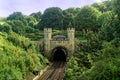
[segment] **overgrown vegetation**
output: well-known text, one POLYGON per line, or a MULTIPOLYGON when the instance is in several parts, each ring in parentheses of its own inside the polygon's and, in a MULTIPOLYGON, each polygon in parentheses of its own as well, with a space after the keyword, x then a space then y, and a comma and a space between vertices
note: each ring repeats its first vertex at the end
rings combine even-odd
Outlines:
POLYGON ((42 37, 43 39, 43 28, 47 27, 48 28, 53 28, 53 35, 60 34, 64 34, 66 37, 67 33, 63 30, 65 30, 69 27, 74 27, 76 30, 75 37, 80 41, 79 45, 78 45, 80 49, 75 52, 68 62, 64 80, 120 80, 120 53, 120 1, 118 0, 107 0, 100 3, 95 3, 91 5, 82 7, 83 8, 69 8, 65 10, 63 10, 57 7, 53 7, 46 9, 44 13, 42 15, 41 12, 33 13, 29 16, 24 15, 20 12, 15 12, 7 17, 8 18, 0 18, 0 55, 1 59, 0 64, 0 78, 1 80, 20 79, 22 80, 27 78, 28 75, 33 75, 34 72, 41 69, 45 64, 46 60, 37 49, 35 43, 31 42, 31 40, 34 41, 39 41, 42 37), (61 31, 57 30, 59 29, 63 31, 61 31))
POLYGON ((35 44, 33 43, 28 39, 13 32, 11 32, 8 34, 4 32, 0 32, 0 58, 1 56, 0 65, 0 80, 14 80, 18 79, 22 80, 27 78, 27 76, 33 76, 33 73, 36 71, 38 71, 42 69, 45 65, 46 60, 38 51, 35 44))
MULTIPOLYGON (((92 29, 84 32, 86 32, 85 35, 83 30, 82 35, 83 33, 86 38, 86 42, 80 42, 79 46, 80 48, 69 61, 68 64, 65 77, 64 79, 67 80, 119 80, 120 73, 120 66, 119 64, 120 60, 119 56, 120 58, 120 36, 118 36, 120 31, 119 28, 120 21, 119 20, 119 14, 120 10, 118 7, 120 4, 118 0, 113 0, 109 1, 105 1, 101 3, 94 3, 92 6, 102 12, 99 17, 97 23, 98 21, 98 26, 97 24, 96 29, 94 29, 95 27, 92 29), (97 29, 97 33, 96 31, 97 29)), ((81 20, 83 17, 81 16, 87 14, 88 15, 90 14, 86 13, 85 12, 80 15, 81 11, 79 14, 81 20)), ((78 25, 88 24, 87 20, 84 22, 80 23, 78 19, 77 21, 81 24, 78 25)), ((89 29, 88 25, 83 28, 84 29, 89 29)), ((88 16, 84 16, 83 19, 90 19, 86 17, 88 16)), ((81 40, 79 36, 78 35, 78 39, 81 40)), ((90 18, 91 21, 93 19, 91 18, 90 18)), ((84 8, 81 9, 81 10, 82 11, 84 8)), ((93 25, 95 26, 96 25, 92 24, 93 25)), ((90 27, 92 28, 94 26, 90 27)), ((81 34, 82 33, 78 34, 81 35, 81 34)), ((83 27, 82 25, 81 28, 83 27)), ((79 25, 78 27, 80 27, 79 25)))

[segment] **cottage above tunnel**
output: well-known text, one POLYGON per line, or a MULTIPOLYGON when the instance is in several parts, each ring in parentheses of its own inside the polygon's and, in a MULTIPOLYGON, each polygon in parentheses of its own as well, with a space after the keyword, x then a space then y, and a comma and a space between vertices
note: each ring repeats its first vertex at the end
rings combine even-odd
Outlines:
POLYGON ((66 38, 66 36, 60 35, 55 35, 54 37, 53 35, 53 40, 65 40, 66 38))

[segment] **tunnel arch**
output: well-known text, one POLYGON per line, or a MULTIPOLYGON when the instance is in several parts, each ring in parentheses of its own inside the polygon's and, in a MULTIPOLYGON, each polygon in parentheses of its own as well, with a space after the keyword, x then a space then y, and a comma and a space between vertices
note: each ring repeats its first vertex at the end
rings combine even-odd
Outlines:
POLYGON ((62 46, 58 46, 54 48, 53 49, 51 53, 52 55, 50 60, 53 62, 56 61, 66 61, 67 60, 68 52, 67 48, 66 48, 62 46))

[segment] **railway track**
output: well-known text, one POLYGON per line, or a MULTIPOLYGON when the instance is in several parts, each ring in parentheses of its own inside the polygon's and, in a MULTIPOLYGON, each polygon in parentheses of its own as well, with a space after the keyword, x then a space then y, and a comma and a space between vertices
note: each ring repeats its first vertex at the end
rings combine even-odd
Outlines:
POLYGON ((48 70, 44 72, 37 80, 62 80, 64 76, 65 69, 66 63, 64 62, 55 62, 47 69, 48 70))

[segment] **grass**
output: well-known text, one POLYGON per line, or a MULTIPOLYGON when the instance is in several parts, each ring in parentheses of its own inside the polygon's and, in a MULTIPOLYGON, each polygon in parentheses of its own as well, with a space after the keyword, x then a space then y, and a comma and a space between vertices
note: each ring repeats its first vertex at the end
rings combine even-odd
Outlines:
POLYGON ((77 36, 76 38, 79 40, 86 40, 86 37, 84 36, 77 36))
POLYGON ((44 32, 42 31, 38 31, 40 32, 30 33, 26 33, 25 35, 26 37, 31 39, 33 41, 38 41, 44 37, 44 32))

